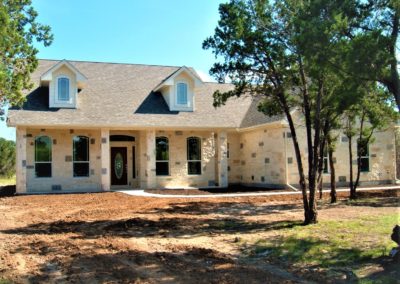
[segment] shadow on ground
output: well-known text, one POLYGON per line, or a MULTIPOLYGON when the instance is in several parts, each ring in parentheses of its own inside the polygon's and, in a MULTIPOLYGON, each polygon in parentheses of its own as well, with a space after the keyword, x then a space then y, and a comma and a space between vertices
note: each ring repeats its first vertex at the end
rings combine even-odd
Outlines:
POLYGON ((246 233, 263 232, 273 230, 279 230, 301 225, 300 221, 287 220, 264 223, 265 222, 247 222, 240 219, 234 218, 209 219, 205 218, 161 218, 158 220, 154 220, 136 217, 138 218, 118 220, 80 221, 59 221, 47 223, 38 223, 29 225, 25 227, 0 231, 4 234, 33 235, 39 234, 44 235, 53 235, 71 233, 78 234, 74 238, 86 238, 90 239, 99 238, 106 236, 116 236, 128 238, 135 237, 161 237, 190 238, 198 236, 211 235, 229 235, 237 233, 246 233))

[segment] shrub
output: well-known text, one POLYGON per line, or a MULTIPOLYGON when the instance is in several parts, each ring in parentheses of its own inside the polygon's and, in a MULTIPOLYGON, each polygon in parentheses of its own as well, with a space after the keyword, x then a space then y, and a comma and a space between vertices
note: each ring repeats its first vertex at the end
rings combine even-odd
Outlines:
POLYGON ((9 178, 15 175, 16 155, 16 146, 14 141, 10 141, 3 138, 0 138, 0 176, 6 177, 9 178))

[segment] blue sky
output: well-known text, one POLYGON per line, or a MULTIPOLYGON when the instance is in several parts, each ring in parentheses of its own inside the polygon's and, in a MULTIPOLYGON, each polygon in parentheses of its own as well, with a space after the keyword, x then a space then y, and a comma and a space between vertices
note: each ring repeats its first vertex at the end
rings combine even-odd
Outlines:
MULTIPOLYGON (((39 50, 38 57, 46 59, 59 59, 116 62, 182 66, 183 65, 194 67, 204 79, 211 80, 206 76, 215 58, 210 51, 202 50, 202 43, 205 38, 212 35, 219 18, 218 7, 222 0, 115 0, 111 1, 99 0, 59 0, 55 1, 41 0, 33 0, 33 6, 39 14, 38 21, 51 26, 54 37, 54 43, 49 47, 37 46, 39 50)), ((0 122, 0 137, 15 140, 15 129, 7 128, 4 122, 0 122)))

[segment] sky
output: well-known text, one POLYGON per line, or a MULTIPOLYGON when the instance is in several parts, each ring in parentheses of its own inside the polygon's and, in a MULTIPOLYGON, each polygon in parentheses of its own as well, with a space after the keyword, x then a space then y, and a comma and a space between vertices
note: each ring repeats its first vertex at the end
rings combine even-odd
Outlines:
MULTIPOLYGON (((54 40, 51 46, 47 47, 40 45, 36 46, 39 51, 38 58, 47 59, 59 59, 108 62, 150 64, 160 65, 185 66, 193 67, 205 81, 213 80, 207 74, 215 59, 211 51, 202 49, 202 43, 207 37, 212 35, 219 19, 218 6, 223 0, 112 0, 59 0, 55 1, 43 0, 33 0, 32 4, 39 15, 36 21, 50 26, 54 35, 54 40)), ((0 122, 0 137, 15 140, 15 129, 7 127, 4 121, 0 122)))

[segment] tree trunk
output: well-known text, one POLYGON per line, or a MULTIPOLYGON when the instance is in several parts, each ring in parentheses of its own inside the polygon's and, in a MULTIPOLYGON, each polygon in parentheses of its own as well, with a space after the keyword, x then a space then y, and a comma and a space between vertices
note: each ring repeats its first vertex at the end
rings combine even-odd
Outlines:
POLYGON ((324 151, 326 142, 325 138, 326 136, 325 134, 322 142, 321 140, 319 152, 318 167, 318 172, 317 183, 319 194, 319 199, 322 199, 323 195, 323 176, 324 158, 324 151))
POLYGON ((396 56, 396 52, 395 50, 397 45, 397 41, 399 33, 399 10, 397 9, 393 17, 393 28, 391 36, 391 40, 392 42, 390 47, 391 61, 390 66, 391 64, 390 72, 391 70, 392 92, 394 95, 397 105, 399 112, 400 110, 400 81, 398 68, 398 64, 396 56))
POLYGON ((355 199, 356 197, 355 189, 353 185, 353 164, 352 159, 353 161, 352 148, 352 136, 349 136, 348 139, 349 139, 348 144, 349 156, 349 160, 350 178, 350 199, 355 199))
POLYGON ((301 157, 301 153, 294 124, 291 114, 290 109, 286 101, 284 94, 283 94, 279 96, 279 97, 281 104, 283 107, 290 129, 296 157, 297 164, 299 175, 299 182, 302 193, 303 204, 305 220, 308 218, 309 205, 308 200, 306 186, 306 181, 304 171, 304 169, 301 157))
POLYGON ((331 203, 336 203, 337 199, 336 188, 335 166, 333 160, 333 147, 332 142, 330 138, 328 138, 328 156, 330 172, 330 182, 331 190, 330 194, 331 198, 331 203))

